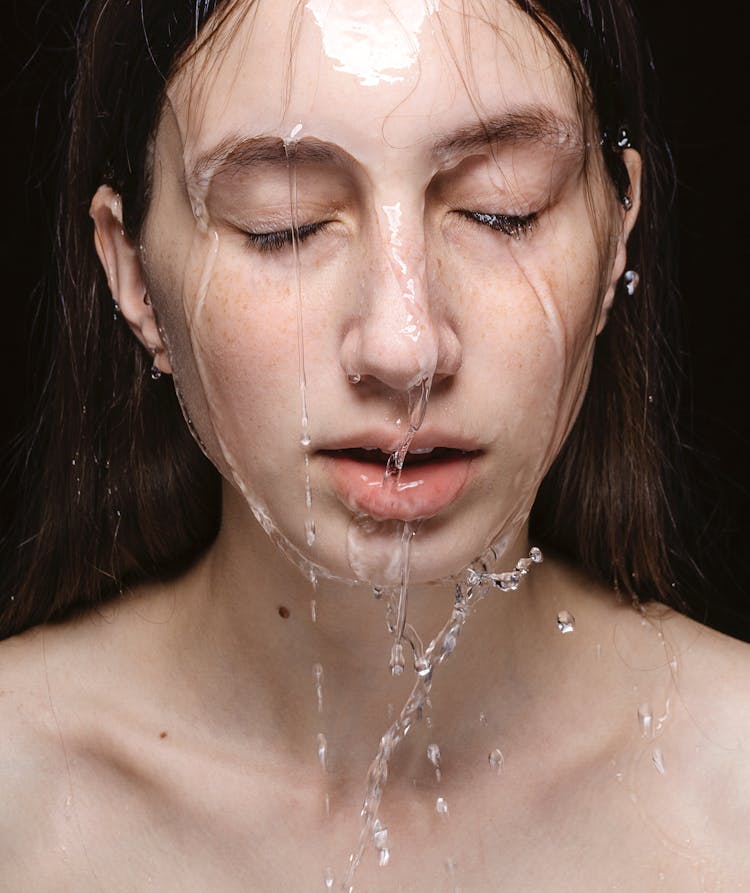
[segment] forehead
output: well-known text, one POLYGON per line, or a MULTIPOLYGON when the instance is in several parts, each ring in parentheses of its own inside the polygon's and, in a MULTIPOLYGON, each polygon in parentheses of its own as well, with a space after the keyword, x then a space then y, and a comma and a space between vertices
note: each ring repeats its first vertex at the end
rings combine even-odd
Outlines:
POLYGON ((532 20, 508 0, 481 3, 477 0, 258 0, 238 3, 230 15, 173 80, 167 91, 182 134, 187 163, 206 156, 217 145, 248 136, 295 137, 310 135, 341 146, 367 164, 382 161, 384 155, 412 155, 465 127, 521 110, 562 124, 561 140, 580 130, 575 87, 566 65, 532 20))

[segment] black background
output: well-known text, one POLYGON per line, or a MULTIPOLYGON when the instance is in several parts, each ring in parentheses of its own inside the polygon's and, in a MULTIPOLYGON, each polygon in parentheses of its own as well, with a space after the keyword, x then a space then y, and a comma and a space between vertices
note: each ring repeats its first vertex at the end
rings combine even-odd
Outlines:
MULTIPOLYGON (((684 409, 685 424, 696 452, 707 459, 701 485, 709 492, 706 513, 690 522, 706 532, 707 566, 736 610, 743 610, 750 576, 750 499, 748 397, 748 236, 748 158, 750 150, 744 29, 719 6, 690 13, 682 0, 642 0, 641 17, 650 36, 661 86, 663 121, 675 155, 679 177, 680 283, 685 312, 690 383, 684 409)), ((3 131, 0 141, 2 189, 0 364, 0 436, 5 444, 17 430, 27 396, 29 359, 35 347, 27 341, 35 303, 34 289, 49 258, 52 220, 49 172, 51 153, 66 115, 63 87, 74 61, 70 26, 81 2, 36 3, 19 0, 3 3, 0 43, 0 94, 3 131)), ((737 620, 729 622, 730 631, 748 637, 749 625, 737 620)))

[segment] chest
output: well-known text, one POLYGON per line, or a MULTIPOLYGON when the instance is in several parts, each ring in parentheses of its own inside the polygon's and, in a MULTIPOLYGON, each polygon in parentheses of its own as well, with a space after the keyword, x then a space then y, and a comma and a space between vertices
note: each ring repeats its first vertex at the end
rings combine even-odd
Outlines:
MULTIPOLYGON (((394 783, 382 800, 380 815, 386 833, 378 838, 379 847, 369 844, 354 878, 354 890, 463 893, 607 890, 631 891, 658 890, 672 891, 733 890, 732 866, 701 839, 686 838, 684 828, 667 823, 638 785, 632 785, 616 765, 589 766, 588 776, 570 777, 542 788, 507 772, 461 789, 427 784, 408 787, 394 783)), ((359 789, 293 785, 255 774, 228 773, 206 765, 194 769, 189 786, 183 774, 166 772, 161 784, 128 783, 81 787, 59 809, 58 819, 22 885, 6 889, 85 893, 155 889, 163 893, 341 890, 359 835, 359 789)))

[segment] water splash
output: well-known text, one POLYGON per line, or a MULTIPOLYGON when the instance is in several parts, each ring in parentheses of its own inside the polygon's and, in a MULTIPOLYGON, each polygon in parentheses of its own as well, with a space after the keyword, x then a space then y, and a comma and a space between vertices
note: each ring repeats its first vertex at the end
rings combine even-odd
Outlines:
POLYGON ((408 452, 415 436, 423 424, 427 409, 432 382, 431 377, 426 376, 414 387, 409 389, 408 396, 408 425, 407 432, 401 445, 389 458, 385 473, 385 482, 395 474, 397 487, 400 483, 400 475, 408 452))
MULTIPOLYGON (((400 744, 420 718, 428 702, 434 679, 434 671, 448 659, 455 649, 462 628, 476 604, 496 589, 506 591, 517 589, 524 574, 517 570, 507 574, 495 574, 469 569, 464 583, 456 584, 454 607, 448 620, 430 643, 414 661, 415 681, 404 707, 381 738, 377 753, 368 770, 365 795, 361 812, 361 826, 357 847, 350 855, 347 870, 341 889, 346 893, 354 891, 354 878, 366 850, 373 838, 384 788, 387 782, 391 758, 400 744)), ((536 548, 529 553, 531 563, 525 573, 544 560, 541 551, 536 548)))
MULTIPOLYGON (((410 565, 411 545, 416 532, 409 522, 404 522, 401 537, 400 547, 401 551, 400 583, 398 588, 397 601, 395 608, 394 640, 391 652, 390 669, 394 676, 401 675, 405 666, 405 661, 403 643, 406 624, 406 616, 408 600, 408 589, 410 565)), ((393 599, 389 605, 391 616, 393 613, 393 599)))

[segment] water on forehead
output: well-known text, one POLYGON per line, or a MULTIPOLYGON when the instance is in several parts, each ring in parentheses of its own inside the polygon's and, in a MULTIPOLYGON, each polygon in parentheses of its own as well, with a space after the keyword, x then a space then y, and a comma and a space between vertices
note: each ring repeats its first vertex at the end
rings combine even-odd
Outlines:
POLYGON ((201 70, 196 78, 180 77, 170 93, 180 119, 188 154, 205 152, 217 139, 232 135, 276 135, 285 138, 301 122, 301 133, 336 143, 366 165, 429 147, 432 138, 476 121, 479 115, 497 115, 521 105, 545 107, 570 120, 577 116, 574 90, 567 69, 527 16, 503 0, 496 2, 491 21, 471 3, 406 0, 386 4, 385 0, 366 0, 353 6, 345 0, 284 0, 272 3, 260 1, 250 15, 243 4, 226 26, 218 44, 210 44, 193 64, 201 70))

